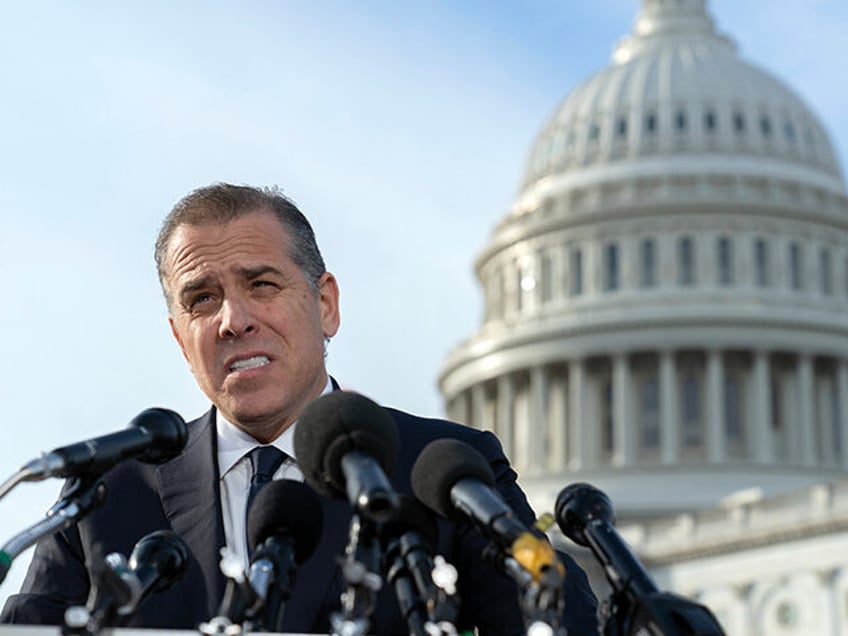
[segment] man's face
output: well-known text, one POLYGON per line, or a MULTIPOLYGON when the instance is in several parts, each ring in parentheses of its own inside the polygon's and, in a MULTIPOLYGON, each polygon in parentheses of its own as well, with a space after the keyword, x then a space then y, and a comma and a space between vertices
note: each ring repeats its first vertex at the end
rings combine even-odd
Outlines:
POLYGON ((331 273, 322 275, 317 293, 308 283, 303 272, 288 255, 288 234, 272 212, 258 210, 227 223, 202 226, 179 225, 169 241, 167 256, 167 288, 172 304, 171 328, 199 385, 225 418, 243 429, 260 441, 269 442, 296 420, 304 406, 319 396, 328 381, 324 365, 324 340, 334 335, 339 327, 338 286, 331 273))

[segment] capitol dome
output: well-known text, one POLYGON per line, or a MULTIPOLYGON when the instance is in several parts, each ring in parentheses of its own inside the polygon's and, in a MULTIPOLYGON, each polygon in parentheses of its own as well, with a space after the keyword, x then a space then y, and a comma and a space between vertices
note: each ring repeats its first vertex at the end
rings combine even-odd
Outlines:
POLYGON ((702 0, 653 0, 644 3, 631 36, 624 38, 614 50, 611 64, 573 90, 543 128, 534 145, 523 184, 526 206, 519 209, 532 209, 534 201, 574 182, 578 172, 586 179, 615 176, 606 170, 600 176, 594 166, 652 169, 650 159, 658 156, 699 159, 700 165, 687 165, 686 170, 717 170, 708 160, 731 155, 737 168, 752 176, 788 176, 841 194, 844 184, 829 139, 815 115, 793 91, 768 73, 738 58, 734 43, 717 33, 702 0))
POLYGON ((768 496, 845 475, 848 464, 848 206, 843 177, 827 133, 810 108, 785 84, 739 57, 734 43, 717 32, 702 0, 644 0, 631 35, 616 45, 610 65, 572 90, 537 135, 517 198, 476 260, 476 272, 484 294, 484 317, 477 332, 451 352, 438 379, 450 417, 498 433, 537 511, 552 510, 557 492, 569 482, 589 481, 609 492, 621 517, 637 519, 672 512, 708 508, 736 498, 768 496))

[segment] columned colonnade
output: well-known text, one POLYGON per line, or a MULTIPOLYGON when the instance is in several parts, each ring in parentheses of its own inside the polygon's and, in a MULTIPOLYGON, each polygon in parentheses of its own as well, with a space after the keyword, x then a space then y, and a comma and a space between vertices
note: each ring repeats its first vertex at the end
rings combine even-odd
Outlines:
POLYGON ((713 348, 700 350, 662 350, 656 353, 620 352, 558 362, 510 372, 473 386, 448 400, 449 417, 479 428, 495 431, 521 475, 539 475, 553 471, 586 469, 596 466, 671 465, 683 462, 708 463, 740 462, 805 467, 848 467, 848 408, 848 358, 827 357, 803 352, 723 349, 713 348))

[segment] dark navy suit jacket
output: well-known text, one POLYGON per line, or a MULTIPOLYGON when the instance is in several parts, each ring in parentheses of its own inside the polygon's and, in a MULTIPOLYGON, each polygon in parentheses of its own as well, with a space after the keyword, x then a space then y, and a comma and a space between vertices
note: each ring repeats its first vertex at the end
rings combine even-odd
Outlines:
MULTIPOLYGON (((154 530, 169 529, 181 536, 190 550, 190 563, 185 577, 170 589, 145 600, 128 626, 190 630, 216 615, 226 582, 219 569, 219 551, 225 542, 220 500, 214 410, 189 424, 189 439, 181 456, 159 466, 131 460, 118 465, 106 474, 107 496, 105 504, 71 528, 39 542, 20 593, 9 598, 0 617, 0 623, 61 624, 66 607, 85 604, 90 585, 86 559, 112 552, 128 555, 139 538, 154 530)), ((482 636, 524 632, 514 584, 481 556, 486 540, 472 527, 440 520, 438 552, 458 568, 461 604, 459 627, 476 626, 482 636)), ((348 502, 323 498, 324 522, 320 543, 314 554, 298 568, 293 596, 285 604, 282 631, 294 633, 329 633, 329 614, 339 608, 344 583, 336 558, 343 554, 352 512, 348 502)), ((452 436, 471 444, 488 459, 495 474, 500 495, 526 524, 533 523, 533 514, 495 435, 442 420, 423 419, 389 408, 398 426, 401 447, 391 481, 398 493, 411 493, 410 471, 420 451, 433 439, 452 436)), ((567 567, 564 624, 570 636, 597 634, 596 603, 584 573, 571 558, 563 555, 567 567)), ((369 632, 384 636, 409 633, 390 585, 383 585, 369 632)))

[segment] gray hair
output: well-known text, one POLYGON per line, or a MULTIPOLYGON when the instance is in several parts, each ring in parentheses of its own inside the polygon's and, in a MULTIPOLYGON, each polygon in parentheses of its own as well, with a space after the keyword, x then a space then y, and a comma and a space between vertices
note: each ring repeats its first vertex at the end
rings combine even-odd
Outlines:
POLYGON ((159 279, 169 311, 172 311, 172 302, 167 285, 167 249, 174 230, 183 225, 197 226, 228 222, 257 211, 269 211, 277 217, 289 237, 287 248, 290 257, 302 270, 307 281, 314 291, 319 292, 319 280, 326 270, 313 230, 309 222, 297 206, 276 187, 261 187, 239 186, 226 183, 214 183, 193 191, 178 201, 163 222, 156 241, 154 255, 159 279))

